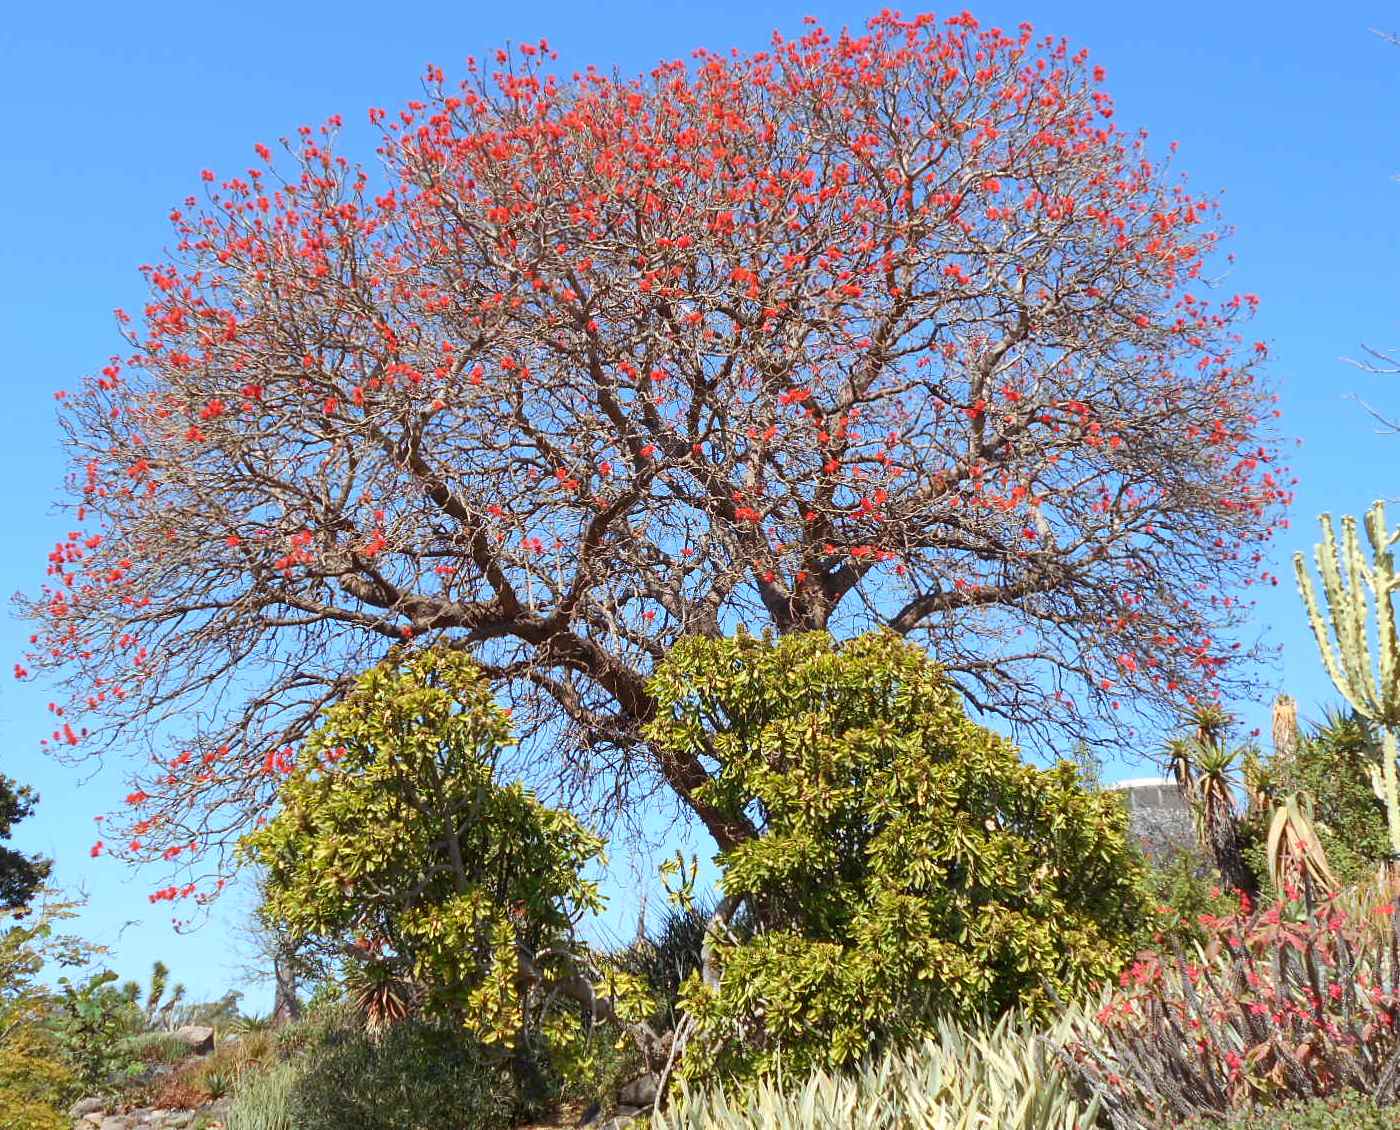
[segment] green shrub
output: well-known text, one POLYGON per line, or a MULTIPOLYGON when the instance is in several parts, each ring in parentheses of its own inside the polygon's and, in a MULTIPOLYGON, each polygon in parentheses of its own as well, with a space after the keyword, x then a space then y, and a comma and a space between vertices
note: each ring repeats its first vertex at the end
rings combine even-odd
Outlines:
POLYGON ((781 1080, 765 1080, 738 1096, 718 1090, 681 1093, 653 1124, 653 1130, 993 1130, 1085 1130, 1094 1124, 1098 1103, 1081 1101, 1055 1057, 1070 1035, 1091 1024, 1079 1009, 1071 1009, 1043 1033, 1009 1014, 994 1026, 964 1030, 946 1022, 937 1026, 934 1036, 911 1050, 886 1055, 861 1070, 845 1073, 817 1071, 796 1085, 783 1086, 781 1080))
POLYGON ((1144 945, 1154 944, 1168 950, 1178 944, 1189 949, 1208 940, 1208 930, 1203 923, 1228 916, 1239 908, 1238 898, 1223 892, 1218 871, 1198 851, 1180 850, 1148 863, 1147 888, 1157 914, 1151 925, 1153 936, 1144 940, 1144 945))
POLYGON ((1053 998, 1072 999, 1120 970, 1147 918, 1141 856, 1126 843, 1127 815, 1119 799, 1083 789, 1073 764, 1042 771, 1022 761, 1012 743, 967 719, 957 692, 923 651, 885 632, 838 644, 825 632, 766 639, 690 639, 679 642, 650 683, 660 709, 646 736, 662 750, 714 762, 702 797, 736 824, 753 821, 759 833, 719 855, 723 892, 746 903, 753 936, 717 938, 718 985, 692 974, 682 997, 697 1028, 681 1067, 692 1081, 767 1075, 781 1062, 789 1072, 841 1067, 923 1036, 938 1015, 965 1021, 1022 1006, 1041 1018, 1053 1011, 1053 998))
POLYGON ((295 941, 316 940, 332 947, 357 943, 368 1019, 389 1023, 421 1004, 427 1012, 504 1046, 535 1030, 563 1039, 572 1034, 556 1030, 563 1008, 543 1017, 530 1006, 555 999, 550 993, 522 993, 520 956, 534 954, 540 980, 578 973, 579 948, 570 941, 580 915, 601 906, 596 884, 580 875, 603 845, 566 812, 548 808, 522 785, 497 780, 496 765, 512 742, 510 721, 478 667, 458 652, 431 649, 416 653, 401 650, 361 676, 303 746, 295 768, 281 784, 279 814, 245 840, 245 851, 267 868, 263 913, 295 941))
POLYGON ((293 1063, 278 1063, 265 1068, 245 1071, 233 1093, 233 1100, 225 1119, 226 1130, 293 1130, 292 1111, 292 1092, 300 1074, 300 1065, 293 1063))
POLYGON ((78 1086, 87 1093, 115 1091, 140 1073, 141 1065, 126 1049, 126 1038, 139 1033, 143 1019, 132 1000, 122 991, 114 987, 117 974, 101 970, 78 983, 62 976, 57 981, 63 993, 57 999, 54 1027, 64 1057, 73 1070, 78 1086))
POLYGON ((1280 1108, 1242 1116, 1225 1123, 1214 1122, 1190 1123, 1191 1130, 1400 1130, 1400 1107, 1379 1107, 1369 1098, 1353 1091, 1324 1098, 1292 1101, 1280 1108))
POLYGON ((295 1130, 488 1130, 509 1127, 516 1104, 516 1092, 509 1065, 500 1055, 463 1035, 415 1021, 393 1026, 377 1040, 357 1031, 330 1031, 325 1042, 307 1052, 301 1073, 291 1086, 289 1103, 295 1130))
MULTIPOLYGON (((73 1074, 59 1057, 58 1051, 48 1034, 36 1025, 21 1023, 0 1039, 0 1130, 67 1130, 70 1121, 60 1114, 60 1108, 72 1092, 73 1074)), ((0 1020, 8 1018, 0 1013, 0 1020)))
POLYGON ((658 922, 647 931, 646 936, 606 958, 611 964, 640 978, 656 1004, 649 1019, 654 1027, 663 1031, 675 1029, 680 1019, 679 1005, 682 987, 689 976, 700 968, 705 929, 715 909, 713 904, 700 901, 685 907, 667 906, 658 922))
POLYGON ((641 1074, 647 1068, 635 1040, 614 1022, 594 1024, 579 1044, 555 1087, 555 1097, 587 1107, 596 1103, 601 1114, 610 1114, 615 1107, 617 1091, 625 1083, 641 1074))

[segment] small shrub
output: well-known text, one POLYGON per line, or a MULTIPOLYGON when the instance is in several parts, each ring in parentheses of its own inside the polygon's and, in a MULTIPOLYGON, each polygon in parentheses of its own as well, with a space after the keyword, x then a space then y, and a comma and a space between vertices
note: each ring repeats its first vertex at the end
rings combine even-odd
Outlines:
POLYGON ((125 1039, 141 1030, 142 1017, 125 992, 113 987, 118 975, 102 970, 78 983, 62 977, 57 981, 62 991, 58 998, 54 1027, 63 1055, 75 1074, 78 1087, 88 1093, 113 1092, 136 1076, 142 1065, 125 1050, 125 1039))
POLYGON ((1143 944, 1155 944, 1170 951, 1175 943, 1190 948, 1195 945, 1205 945, 1210 937, 1203 923, 1227 916, 1238 907, 1238 899, 1222 891, 1219 873, 1199 852, 1183 850, 1161 856, 1148 867, 1147 888, 1156 908, 1156 917, 1152 924, 1154 936, 1143 944))
POLYGON ((355 1031, 333 1032, 325 1042, 308 1052, 300 1075, 291 1086, 289 1101, 293 1125, 299 1130, 476 1130, 502 1130, 510 1125, 516 1098, 509 1065, 502 1057, 461 1034, 414 1021, 395 1026, 377 1040, 355 1031))
POLYGON ((36 1026, 24 1025, 16 1028, 0 1041, 0 1130, 67 1130, 70 1121, 60 1114, 59 1108, 70 1093, 73 1081, 72 1073, 60 1059, 49 1036, 36 1026))
POLYGON ((610 1114, 616 1105, 616 1094, 620 1086, 644 1072, 646 1065, 634 1039, 614 1023, 601 1023, 591 1027, 573 1051, 558 1088, 558 1098, 586 1106, 596 1103, 601 1114, 610 1114))
POLYGON ((1146 953, 1124 976, 1124 987, 1100 1012, 1101 1036, 1076 1043, 1070 1056, 1085 1088, 1101 1093, 1111 1125, 1122 1130, 1174 1125, 1190 1117, 1223 1119, 1261 1107, 1356 1090, 1385 1106, 1396 1101, 1400 1075, 1393 1066, 1400 1061, 1400 926, 1391 915, 1388 937, 1349 919, 1333 904, 1314 911, 1295 904, 1277 904, 1266 909, 1213 922, 1211 943, 1192 961, 1180 950, 1174 958, 1146 953))
POLYGON ((226 1130, 293 1130, 292 1112, 292 1091, 299 1077, 301 1067, 293 1063, 279 1063, 263 1069, 246 1071, 234 1091, 233 1100, 225 1120, 226 1130))
POLYGON ((191 1050, 188 1043, 170 1033, 162 1032, 149 1032, 130 1037, 123 1042, 122 1052, 148 1066, 177 1064, 190 1056, 191 1050))

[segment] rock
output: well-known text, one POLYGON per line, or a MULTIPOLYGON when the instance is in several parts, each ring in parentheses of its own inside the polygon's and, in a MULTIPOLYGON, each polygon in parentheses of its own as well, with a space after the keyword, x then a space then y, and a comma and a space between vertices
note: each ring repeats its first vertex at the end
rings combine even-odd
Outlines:
POLYGON ((107 1101, 99 1097, 88 1097, 79 1100, 68 1110, 69 1117, 78 1121, 88 1114, 103 1112, 107 1101))
POLYGON ((175 1030, 172 1035, 187 1044, 194 1054, 201 1055, 212 1053, 214 1046, 214 1029, 210 1027, 189 1025, 181 1027, 175 1030))
POLYGON ((601 1124, 599 1130, 633 1130, 643 1124, 637 1119, 644 1117, 645 1112, 637 1107, 626 1105, 620 1105, 614 1116, 601 1124))
POLYGON ((621 1107, 648 1108, 652 1107, 656 1099, 659 1082, 659 1077, 654 1073, 645 1073, 622 1086, 618 1093, 618 1101, 621 1107))
POLYGON ((103 1119, 99 1125, 99 1130, 131 1130, 131 1124, 125 1117, 114 1115, 103 1117, 103 1119))
POLYGON ((196 1113, 192 1111, 171 1111, 166 1114, 160 1124, 165 1130, 182 1130, 192 1122, 196 1113))

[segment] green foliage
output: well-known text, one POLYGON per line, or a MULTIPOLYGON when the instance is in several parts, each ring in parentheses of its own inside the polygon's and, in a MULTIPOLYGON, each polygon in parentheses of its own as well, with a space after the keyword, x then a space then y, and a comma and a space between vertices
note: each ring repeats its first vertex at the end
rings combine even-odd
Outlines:
POLYGON ((276 1063, 264 1069, 245 1072, 234 1091, 232 1104, 224 1120, 225 1130, 294 1130, 295 1125, 292 1120, 292 1092, 301 1074, 301 1065, 290 1063, 276 1063))
POLYGON ((1192 1130, 1400 1130, 1400 1107, 1379 1107, 1369 1098, 1353 1091, 1327 1097, 1292 1101, 1275 1110, 1265 1110, 1239 1117, 1223 1123, 1216 1121, 1189 1124, 1192 1130))
POLYGON ((149 1066, 179 1063, 190 1055, 190 1048, 187 1042, 168 1032, 145 1032, 123 1040, 121 1048, 122 1054, 134 1061, 138 1061, 149 1066))
POLYGON ((71 1096, 77 1082, 48 1020, 53 1004, 50 993, 37 979, 48 961, 60 966, 80 965, 91 957, 95 950, 79 940, 56 932, 57 925, 75 914, 73 905, 37 900, 24 910, 0 911, 0 1130, 66 1130, 67 1121, 58 1113, 71 1096))
POLYGON ((1114 1128, 1168 1127, 1190 1117, 1222 1119, 1315 1096, 1359 1089, 1383 1104, 1396 1102, 1400 1038, 1394 1018, 1400 1014, 1400 931, 1388 906, 1384 934, 1371 922, 1352 921, 1333 903, 1313 910, 1293 904, 1276 904, 1248 915, 1238 914, 1215 923, 1209 945, 1194 959, 1146 954, 1125 974, 1123 987, 1098 1014, 1101 1032, 1071 1049, 1083 1087, 1101 1095, 1114 1128))
POLYGON ((1227 916, 1239 908, 1238 898, 1223 892, 1218 872, 1198 852, 1182 850, 1148 866, 1147 887, 1156 910, 1151 939, 1144 939, 1171 951, 1176 945, 1187 949, 1207 943, 1209 932, 1204 922, 1227 916))
POLYGON ((570 973, 577 953, 569 938, 578 915, 601 906, 595 883, 582 879, 581 869, 600 854, 601 842, 566 813, 547 808, 519 784, 499 784, 494 775, 499 756, 511 744, 510 723, 474 664, 456 651, 398 653, 364 675, 308 742, 282 788, 280 813, 246 840, 247 853, 267 868, 265 913, 296 938, 358 944, 362 966, 384 980, 418 985, 428 1012, 450 1018, 488 1041, 512 1042, 523 1029, 552 1021, 525 1015, 531 1003, 522 996, 518 953, 533 955, 542 975, 570 973))
POLYGON ((300 1076, 292 1082, 288 1099, 292 1124, 299 1130, 496 1130, 510 1126, 515 1102, 515 1091, 509 1065, 500 1053, 457 1031, 411 1021, 391 1028, 378 1040, 354 1031, 337 1033, 308 1053, 300 1076))
POLYGON ((0 1038, 0 1130, 67 1130, 69 1123, 59 1112, 73 1086, 72 1072, 62 1060, 58 1049, 50 1035, 39 1024, 26 1023, 9 1030, 0 1017, 0 1029, 5 1033, 0 1038))
POLYGON ((596 1103, 600 1114, 606 1115, 616 1108, 617 1092, 622 1085, 643 1073, 647 1066, 633 1037, 614 1022, 593 1024, 578 1043, 565 1071, 561 1072, 551 1091, 545 1093, 546 1102, 535 1102, 539 1108, 554 1105, 552 1100, 557 1099, 588 1107, 596 1103))
POLYGON ((690 975, 699 970, 706 927, 715 909, 710 905, 693 903, 687 906, 667 906, 660 920, 646 935, 609 959, 618 967, 641 978, 655 1003, 649 1020, 659 1031, 673 1030, 680 1021, 679 1006, 682 985, 690 975))
POLYGON ((71 1065, 78 1083, 87 1093, 115 1091, 138 1074, 141 1065, 127 1050, 126 1038, 142 1030, 142 1014, 127 994, 114 987, 118 975, 105 969, 76 982, 66 977, 59 978, 61 993, 56 1002, 55 1030, 65 1060, 71 1065))
MULTIPOLYGON (((25 906, 40 888, 51 869, 50 861, 22 854, 8 847, 0 846, 0 910, 12 910, 25 906)), ((30 815, 37 798, 28 787, 20 786, 10 778, 0 775, 0 842, 9 839, 16 823, 30 815)))
MULTIPOLYGON (((1294 752, 1265 760, 1257 769, 1255 787, 1273 798, 1305 793, 1313 802, 1313 825, 1333 874, 1344 887, 1374 878, 1377 866, 1390 855, 1385 809, 1369 782, 1369 769, 1382 758, 1381 744, 1373 726, 1357 714, 1333 712, 1311 732, 1300 739, 1294 752)), ((1259 812, 1252 817, 1254 843, 1249 853, 1250 863, 1261 877, 1267 874, 1263 828, 1267 813, 1259 812)))
POLYGON ((766 1080, 738 1096, 717 1089, 683 1093, 653 1124, 653 1130, 990 1130, 1085 1130, 1094 1124, 1098 1103, 1080 1100, 1055 1058, 1058 1049, 1089 1022, 1074 1008, 1043 1033, 1010 1013, 994 1025, 965 1030, 946 1022, 938 1025, 933 1036, 910 1050, 888 1054, 856 1071, 836 1074, 818 1070, 794 1086, 766 1080))
POLYGON ((718 986, 691 975, 683 999, 699 1030, 683 1061, 689 1078, 741 1078, 818 1066, 839 1067, 924 1034, 937 1014, 966 1020, 1023 1005, 1040 1017, 1049 1013, 1052 994, 1068 1000, 1119 970, 1146 918, 1141 859, 1125 842, 1127 815, 1117 798, 1085 791, 1070 763, 1043 771, 1024 763, 1011 743, 967 719, 955 690, 923 652, 890 634, 874 633, 839 646, 824 632, 781 638, 690 639, 679 643, 650 683, 660 709, 646 736, 664 751, 700 756, 714 768, 703 798, 728 814, 755 819, 761 834, 719 855, 725 895, 743 897, 752 915, 752 938, 717 937, 718 986))

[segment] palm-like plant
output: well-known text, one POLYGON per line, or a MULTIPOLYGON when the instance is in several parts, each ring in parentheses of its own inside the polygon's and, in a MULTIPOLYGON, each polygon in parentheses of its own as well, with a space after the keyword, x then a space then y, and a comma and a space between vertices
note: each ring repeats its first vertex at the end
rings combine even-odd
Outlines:
POLYGON ((402 976, 389 964, 382 962, 364 962, 353 965, 346 974, 346 987, 351 1005, 367 1033, 372 1036, 377 1036, 407 1019, 414 1011, 418 993, 415 986, 410 980, 402 976))
POLYGON ((1208 705, 1197 710, 1191 720, 1194 731, 1191 737, 1176 739, 1168 744, 1167 753, 1171 771, 1192 810, 1201 847, 1212 858, 1225 884, 1254 897, 1257 893, 1257 879, 1245 860, 1234 796, 1235 786, 1246 751, 1229 748, 1226 738, 1231 718, 1220 706, 1208 705))

